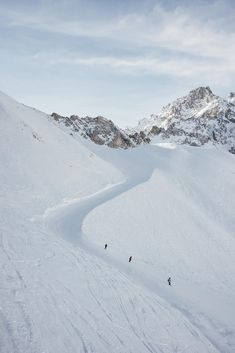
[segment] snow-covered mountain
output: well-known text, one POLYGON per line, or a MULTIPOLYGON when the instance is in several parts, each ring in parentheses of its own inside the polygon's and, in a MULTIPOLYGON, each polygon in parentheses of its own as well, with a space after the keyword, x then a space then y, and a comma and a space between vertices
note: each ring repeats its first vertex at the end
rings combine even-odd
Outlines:
POLYGON ((228 101, 213 94, 209 87, 200 87, 191 91, 188 95, 178 99, 164 107, 158 115, 154 114, 149 118, 142 119, 139 123, 137 127, 124 130, 115 125, 112 121, 100 116, 94 118, 88 117, 82 118, 76 115, 68 117, 64 117, 55 113, 51 115, 53 119, 61 128, 66 130, 75 136, 81 136, 94 142, 100 145, 106 145, 113 148, 121 148, 125 149, 161 140, 166 141, 173 142, 177 144, 187 144, 193 146, 201 146, 206 144, 219 145, 223 146, 232 153, 235 153, 235 93, 230 93, 228 101))
POLYGON ((135 130, 138 132, 143 131, 149 137, 158 136, 158 139, 166 140, 180 144, 188 144, 192 146, 201 146, 205 144, 224 145, 230 152, 235 153, 235 94, 231 93, 228 101, 213 94, 209 87, 200 87, 193 90, 187 95, 165 106, 159 114, 154 114, 149 118, 141 120, 138 126, 135 130))
POLYGON ((100 116, 94 118, 90 117, 80 117, 76 115, 73 115, 69 117, 64 117, 56 113, 52 113, 52 118, 63 128, 67 129, 71 134, 76 136, 78 135, 90 140, 99 145, 106 145, 112 148, 121 148, 125 149, 150 142, 150 139, 146 137, 143 132, 131 134, 129 135, 113 123, 112 121, 100 116))
POLYGON ((0 315, 0 353, 7 353, 159 353, 228 353, 235 351, 235 269, 234 265, 235 247, 234 231, 235 227, 235 177, 234 156, 219 148, 194 148, 190 146, 158 145, 145 145, 140 148, 118 149, 104 148, 77 134, 71 137, 71 128, 63 128, 48 115, 23 105, 0 93, 0 315), (170 275, 172 279, 172 287, 166 282, 170 275))

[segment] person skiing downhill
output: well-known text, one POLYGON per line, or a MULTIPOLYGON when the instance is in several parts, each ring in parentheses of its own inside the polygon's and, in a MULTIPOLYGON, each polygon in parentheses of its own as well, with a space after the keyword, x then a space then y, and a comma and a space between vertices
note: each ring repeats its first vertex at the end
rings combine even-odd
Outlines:
POLYGON ((129 257, 129 262, 133 261, 132 260, 132 256, 129 257))
POLYGON ((107 249, 107 245, 106 243, 104 249, 107 249))
POLYGON ((171 286, 171 277, 169 277, 167 281, 168 281, 169 286, 171 286))

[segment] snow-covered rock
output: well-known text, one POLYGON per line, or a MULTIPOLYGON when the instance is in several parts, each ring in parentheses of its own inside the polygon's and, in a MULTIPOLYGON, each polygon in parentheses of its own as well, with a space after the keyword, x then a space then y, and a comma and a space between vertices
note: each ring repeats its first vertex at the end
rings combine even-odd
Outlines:
POLYGON ((53 112, 52 116, 56 122, 60 124, 63 127, 67 127, 68 131, 72 134, 78 134, 83 137, 92 141, 97 144, 102 145, 106 145, 112 148, 119 148, 126 149, 141 144, 149 142, 144 133, 134 133, 133 135, 129 135, 121 129, 115 125, 112 121, 100 116, 94 118, 88 117, 80 117, 76 115, 73 115, 69 117, 64 117, 53 112))
POLYGON ((80 117, 76 115, 65 117, 55 113, 51 115, 53 119, 62 129, 66 129, 73 136, 81 136, 92 141, 97 144, 102 145, 107 145, 108 147, 125 149, 150 143, 155 140, 155 135, 161 140, 167 140, 179 144, 188 144, 192 146, 201 146, 205 144, 219 145, 223 146, 233 154, 235 150, 235 94, 231 92, 228 101, 214 94, 209 87, 198 87, 185 96, 176 100, 164 107, 159 114, 153 114, 148 118, 142 119, 139 123, 137 127, 123 130, 116 126, 112 121, 100 116, 94 118, 88 117, 80 117))
POLYGON ((235 104, 235 92, 231 92, 229 95, 228 102, 229 100, 229 103, 235 104))
POLYGON ((167 140, 180 144, 188 144, 194 146, 201 146, 205 144, 222 145, 226 147, 229 151, 233 153, 235 148, 235 115, 234 94, 231 92, 229 101, 214 95, 209 87, 200 87, 189 92, 189 94, 183 97, 178 99, 164 107, 160 113, 156 115, 153 114, 149 119, 142 119, 136 129, 138 132, 142 130, 150 137, 158 135, 160 139, 167 140))

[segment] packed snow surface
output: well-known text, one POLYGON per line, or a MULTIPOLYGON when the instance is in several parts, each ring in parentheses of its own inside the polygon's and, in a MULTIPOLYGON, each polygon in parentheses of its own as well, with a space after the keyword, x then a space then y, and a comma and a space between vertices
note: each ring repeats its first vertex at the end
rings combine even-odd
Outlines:
POLYGON ((127 150, 113 150, 95 145, 78 137, 74 138, 52 123, 47 115, 20 104, 0 93, 1 154, 0 185, 1 208, 0 213, 0 263, 1 267, 0 290, 0 353, 7 353, 177 353, 231 353, 235 351, 235 238, 234 234, 235 224, 235 164, 233 155, 214 147, 202 148, 158 144, 127 150), (167 279, 171 275, 172 286, 168 286, 167 279))

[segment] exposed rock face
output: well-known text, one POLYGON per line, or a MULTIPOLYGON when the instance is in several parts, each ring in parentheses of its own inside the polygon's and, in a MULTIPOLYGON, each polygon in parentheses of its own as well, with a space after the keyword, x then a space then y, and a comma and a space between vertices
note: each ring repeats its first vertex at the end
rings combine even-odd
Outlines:
POLYGON ((228 101, 213 94, 209 87, 200 87, 191 91, 188 95, 178 99, 164 107, 160 113, 156 115, 152 114, 150 118, 141 120, 136 128, 123 130, 116 126, 112 121, 100 116, 94 118, 88 117, 81 118, 75 115, 68 117, 64 117, 55 113, 51 114, 55 121, 63 127, 68 129, 71 135, 77 134, 85 138, 88 138, 95 143, 101 145, 106 145, 113 148, 121 148, 126 149, 137 145, 148 144, 157 135, 159 139, 166 140, 180 144, 188 144, 192 146, 201 146, 209 143, 212 144, 224 145, 230 152, 235 154, 235 93, 230 93, 228 101))
POLYGON ((188 95, 178 99, 172 103, 163 108, 160 114, 156 115, 152 115, 149 119, 143 119, 139 124, 135 131, 144 131, 147 136, 151 138, 157 135, 162 139, 166 139, 179 144, 188 144, 194 146, 200 146, 208 143, 225 145, 230 152, 234 153, 235 147, 235 94, 231 92, 229 102, 215 95, 214 95, 209 87, 200 87, 191 91, 188 95))
POLYGON ((147 136, 145 132, 141 131, 139 132, 129 133, 128 135, 134 143, 136 145, 147 144, 151 142, 151 139, 147 136))
POLYGON ((229 103, 231 103, 235 105, 235 92, 231 92, 229 95, 229 100, 228 98, 229 103))
POLYGON ((122 130, 115 125, 112 121, 100 116, 94 118, 88 117, 80 118, 79 116, 73 115, 69 117, 64 117, 57 114, 53 112, 52 116, 56 122, 63 125, 71 130, 71 134, 77 133, 84 138, 88 138, 95 143, 101 145, 106 145, 112 148, 121 148, 126 149, 134 146, 138 144, 146 143, 150 141, 143 132, 134 134, 134 136, 130 136, 122 130))

